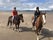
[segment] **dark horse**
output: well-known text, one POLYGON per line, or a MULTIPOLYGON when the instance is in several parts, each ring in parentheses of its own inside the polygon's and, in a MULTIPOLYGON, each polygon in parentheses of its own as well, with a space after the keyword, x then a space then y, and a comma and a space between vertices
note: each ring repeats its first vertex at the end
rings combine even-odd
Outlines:
MULTIPOLYGON (((37 19, 35 23, 36 28, 36 32, 37 36, 38 36, 40 31, 41 31, 41 30, 43 26, 43 24, 47 23, 46 22, 45 18, 46 20, 46 13, 41 13, 39 17, 37 19)), ((39 38, 37 37, 37 40, 39 40, 39 38)), ((33 17, 32 20, 34 19, 33 17)), ((32 23, 32 25, 33 25, 33 24, 32 23)))
MULTIPOLYGON (((13 22, 12 21, 12 16, 9 17, 8 20, 7 26, 9 26, 9 23, 11 27, 13 23, 14 24, 15 24, 16 29, 19 29, 20 21, 20 19, 23 23, 24 21, 23 16, 24 15, 20 14, 16 16, 15 15, 13 22)), ((13 29, 14 31, 14 28, 13 29)))

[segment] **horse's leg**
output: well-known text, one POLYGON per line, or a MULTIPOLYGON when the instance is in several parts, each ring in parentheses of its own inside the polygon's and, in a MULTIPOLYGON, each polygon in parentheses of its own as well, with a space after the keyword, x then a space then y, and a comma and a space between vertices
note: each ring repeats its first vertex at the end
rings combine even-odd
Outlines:
POLYGON ((13 31, 15 29, 17 29, 17 25, 15 23, 15 27, 13 27, 13 31))
POLYGON ((11 21, 10 26, 12 26, 12 22, 11 21))
POLYGON ((18 30, 19 28, 19 23, 18 25, 18 30))
POLYGON ((32 23, 32 30, 34 30, 35 32, 36 27, 35 29, 35 24, 32 23))
POLYGON ((37 40, 41 40, 39 38, 39 35, 37 35, 37 40))
POLYGON ((36 29, 37 40, 39 40, 39 38, 38 29, 36 29))
POLYGON ((17 25, 15 25, 15 26, 17 30, 17 25))
POLYGON ((7 25, 8 27, 9 25, 9 19, 7 25))
POLYGON ((38 31, 39 31, 39 34, 42 28, 44 26, 41 24, 38 31))
POLYGON ((13 28, 13 30, 16 29, 17 32, 17 25, 15 23, 15 28, 13 28))
POLYGON ((40 40, 39 35, 40 32, 42 28, 42 24, 37 28, 39 29, 36 29, 37 36, 37 40, 40 40))
POLYGON ((36 30, 37 35, 39 35, 38 30, 36 30))
POLYGON ((10 22, 10 29, 12 25, 12 22, 10 22))
POLYGON ((32 30, 35 30, 33 29, 34 27, 32 22, 32 24, 32 30))
POLYGON ((39 37, 38 29, 36 29, 37 39, 38 40, 40 40, 39 37))
POLYGON ((18 31, 21 32, 21 29, 19 29, 20 22, 18 25, 18 31))
MULTIPOLYGON (((37 40, 40 40, 39 35, 41 29, 42 29, 42 26, 44 26, 42 24, 39 25, 38 28, 36 28, 36 33, 37 33, 37 40)), ((36 27, 37 27, 37 26, 36 27)))

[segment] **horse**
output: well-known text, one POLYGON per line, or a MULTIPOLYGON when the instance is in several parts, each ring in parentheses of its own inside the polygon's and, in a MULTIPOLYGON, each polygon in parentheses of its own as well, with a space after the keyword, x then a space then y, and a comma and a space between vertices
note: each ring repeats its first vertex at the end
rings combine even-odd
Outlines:
MULTIPOLYGON (((14 25, 15 24, 16 29, 19 29, 19 26, 21 21, 24 22, 23 15, 21 14, 17 15, 14 17, 13 23, 12 20, 12 16, 9 16, 7 26, 10 26, 8 25, 12 26, 12 23, 14 25), (17 28, 17 26, 18 26, 18 27, 17 28)), ((14 31, 14 28, 13 29, 14 31)))
MULTIPOLYGON (((41 13, 37 19, 36 20, 35 24, 36 28, 36 32, 35 32, 37 35, 37 40, 39 40, 39 37, 38 37, 41 30, 43 26, 43 24, 46 24, 46 13, 41 13)), ((34 17, 32 17, 32 20, 34 20, 34 17)), ((33 25, 33 21, 32 24, 33 28, 34 26, 33 25)))

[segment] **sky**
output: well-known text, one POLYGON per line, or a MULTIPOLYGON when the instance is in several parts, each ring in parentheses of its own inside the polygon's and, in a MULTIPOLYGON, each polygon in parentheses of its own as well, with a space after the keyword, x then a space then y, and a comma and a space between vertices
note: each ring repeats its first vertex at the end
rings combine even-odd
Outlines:
POLYGON ((19 10, 36 10, 37 5, 40 9, 41 10, 52 10, 53 8, 53 0, 0 0, 0 10, 13 10, 13 7, 16 7, 18 11, 19 10))

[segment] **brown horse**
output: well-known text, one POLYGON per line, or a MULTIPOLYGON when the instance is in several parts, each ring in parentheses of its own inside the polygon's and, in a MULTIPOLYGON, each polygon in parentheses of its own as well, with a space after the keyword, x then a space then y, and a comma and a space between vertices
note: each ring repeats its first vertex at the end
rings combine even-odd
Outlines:
MULTIPOLYGON (((23 16, 24 15, 20 14, 16 16, 15 17, 12 23, 12 16, 9 17, 8 20, 7 26, 10 26, 8 25, 12 26, 12 24, 15 24, 16 29, 19 29, 20 21, 20 19, 23 23, 24 21, 23 16), (17 28, 17 26, 18 26, 18 27, 17 28)), ((13 29, 14 31, 14 28, 13 29)))
MULTIPOLYGON (((36 34, 39 35, 39 33, 41 30, 43 26, 43 24, 47 23, 46 22, 45 18, 46 20, 46 13, 41 13, 39 17, 37 19, 35 23, 36 29, 36 34)), ((34 18, 35 17, 32 17, 32 21, 34 18)), ((37 39, 38 40, 38 36, 37 39)), ((33 25, 33 24, 32 23, 32 25, 33 25)))

